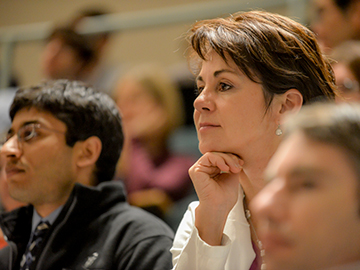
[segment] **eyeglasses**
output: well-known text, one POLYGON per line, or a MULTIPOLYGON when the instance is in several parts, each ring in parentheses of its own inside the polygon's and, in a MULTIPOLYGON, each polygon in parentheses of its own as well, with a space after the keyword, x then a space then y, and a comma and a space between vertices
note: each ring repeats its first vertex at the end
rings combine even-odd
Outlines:
MULTIPOLYGON (((63 132, 45 127, 38 123, 30 123, 21 127, 16 134, 19 142, 27 142, 36 137, 39 135, 37 131, 38 129, 42 129, 48 131, 57 133, 61 134, 65 134, 65 132, 63 132)), ((14 136, 14 134, 10 129, 3 142, 3 144, 7 142, 8 140, 14 136)))

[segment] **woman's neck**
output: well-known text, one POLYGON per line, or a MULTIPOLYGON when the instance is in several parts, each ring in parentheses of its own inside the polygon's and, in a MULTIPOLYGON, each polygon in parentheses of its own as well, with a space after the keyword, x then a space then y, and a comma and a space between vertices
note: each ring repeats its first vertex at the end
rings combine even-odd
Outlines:
POLYGON ((267 166, 269 161, 275 152, 278 146, 279 142, 273 145, 265 147, 258 151, 250 151, 248 155, 243 155, 242 157, 244 161, 243 169, 240 175, 240 183, 245 193, 248 204, 254 196, 263 188, 265 184, 264 179, 264 171, 267 166))

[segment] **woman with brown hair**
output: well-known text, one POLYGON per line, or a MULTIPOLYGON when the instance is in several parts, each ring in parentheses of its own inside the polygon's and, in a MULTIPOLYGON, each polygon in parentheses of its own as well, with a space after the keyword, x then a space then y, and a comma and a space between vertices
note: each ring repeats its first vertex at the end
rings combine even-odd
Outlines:
POLYGON ((260 11, 253 11, 242 13, 236 13, 225 19, 221 18, 197 22, 191 30, 189 39, 193 53, 190 57, 190 64, 197 76, 198 95, 194 103, 194 118, 199 140, 199 149, 203 156, 190 168, 189 173, 200 201, 191 203, 178 229, 172 249, 174 269, 243 269, 260 269, 262 248, 256 234, 256 221, 252 220, 247 205, 264 185, 263 172, 269 160, 276 150, 282 139, 281 127, 284 115, 298 112, 303 105, 319 100, 333 100, 335 96, 335 86, 330 64, 322 55, 313 33, 302 25, 284 16, 260 11))

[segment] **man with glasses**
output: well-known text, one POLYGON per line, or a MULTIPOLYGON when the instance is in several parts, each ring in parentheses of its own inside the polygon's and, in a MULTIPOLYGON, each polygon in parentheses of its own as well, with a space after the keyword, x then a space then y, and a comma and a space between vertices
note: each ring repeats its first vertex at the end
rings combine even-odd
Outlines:
POLYGON ((115 104, 106 94, 100 93, 78 82, 60 80, 47 82, 34 87, 19 89, 10 108, 11 125, 0 153, 5 160, 5 170, 10 195, 15 199, 30 205, 0 216, 0 226, 8 240, 9 246, 0 251, 0 269, 40 269, 44 270, 83 269, 171 269, 171 255, 169 251, 172 243, 173 233, 162 221, 143 211, 128 205, 123 187, 120 182, 109 182, 113 177, 123 142, 123 137, 119 113, 115 104))

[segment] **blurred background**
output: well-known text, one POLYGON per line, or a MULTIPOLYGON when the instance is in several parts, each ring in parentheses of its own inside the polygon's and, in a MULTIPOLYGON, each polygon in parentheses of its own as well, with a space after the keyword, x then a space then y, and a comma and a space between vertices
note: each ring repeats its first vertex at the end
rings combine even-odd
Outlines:
POLYGON ((192 24, 198 19, 210 18, 227 15, 236 11, 262 8, 261 9, 275 12, 295 18, 299 21, 306 23, 308 19, 306 10, 308 5, 308 0, 254 0, 248 1, 242 0, 232 1, 220 0, 216 1, 210 0, 133 0, 129 1, 121 0, 32 0, 0 0, 0 45, 1 53, 0 57, 2 74, 2 89, 6 85, 4 81, 9 67, 12 74, 17 78, 20 85, 37 84, 43 77, 40 66, 40 57, 44 48, 45 40, 55 26, 61 25, 69 21, 81 10, 88 8, 99 8, 109 13, 109 19, 102 27, 107 27, 113 33, 103 57, 105 61, 111 65, 132 65, 147 62, 158 62, 172 69, 183 66, 185 62, 184 52, 186 47, 183 36, 192 24))

